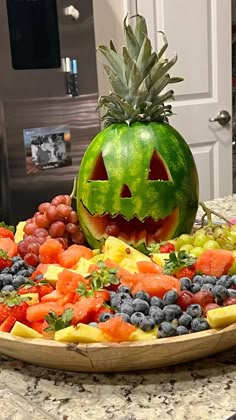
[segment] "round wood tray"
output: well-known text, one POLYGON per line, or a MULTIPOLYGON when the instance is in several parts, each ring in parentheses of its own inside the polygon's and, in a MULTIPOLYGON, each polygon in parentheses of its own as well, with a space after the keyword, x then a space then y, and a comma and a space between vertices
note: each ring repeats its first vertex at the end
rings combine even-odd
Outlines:
POLYGON ((226 328, 219 330, 212 329, 204 332, 194 333, 188 335, 176 337, 158 339, 154 341, 121 343, 81 344, 59 343, 52 340, 38 339, 27 339, 14 337, 7 333, 0 332, 0 352, 5 355, 36 365, 50 368, 73 371, 84 372, 103 372, 126 371, 148 369, 177 364, 201 358, 220 352, 236 345, 236 323, 226 328))

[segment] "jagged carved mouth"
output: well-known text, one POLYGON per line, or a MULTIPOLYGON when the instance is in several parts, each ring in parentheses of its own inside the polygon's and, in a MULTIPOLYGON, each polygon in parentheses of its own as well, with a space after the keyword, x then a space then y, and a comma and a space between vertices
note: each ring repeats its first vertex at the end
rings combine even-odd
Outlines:
POLYGON ((143 243, 147 246, 154 242, 158 242, 169 239, 177 226, 179 218, 179 212, 177 208, 169 215, 163 219, 155 220, 148 216, 144 221, 140 221, 136 215, 128 221, 120 214, 113 216, 107 213, 104 215, 91 215, 82 203, 84 220, 92 235, 98 240, 105 239, 110 235, 114 236, 131 244, 136 245, 143 243))

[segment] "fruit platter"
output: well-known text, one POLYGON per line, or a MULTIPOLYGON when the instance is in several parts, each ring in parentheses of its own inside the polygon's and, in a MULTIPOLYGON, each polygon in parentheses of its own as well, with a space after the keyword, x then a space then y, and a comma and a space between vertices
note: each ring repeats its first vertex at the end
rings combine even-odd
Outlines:
POLYGON ((173 99, 173 90, 162 92, 168 84, 182 81, 180 77, 170 77, 168 71, 176 63, 176 56, 169 61, 164 55, 168 44, 163 32, 163 46, 157 54, 152 50, 143 16, 136 16, 135 30, 124 20, 125 46, 120 57, 113 44, 98 47, 109 63, 104 66, 114 92, 100 98, 98 106, 106 109, 104 117, 105 126, 91 142, 84 154, 72 193, 58 195, 40 204, 33 215, 13 227, 3 221, 0 225, 0 352, 8 356, 37 365, 66 370, 91 372, 122 371, 155 368, 185 362, 217 353, 236 345, 236 224, 206 207, 199 199, 199 188, 197 168, 187 142, 169 123, 168 119, 172 114, 171 106, 164 102, 173 99), (194 226, 199 205, 204 211, 200 226, 194 226), (212 221, 212 214, 219 218, 220 222, 212 221))

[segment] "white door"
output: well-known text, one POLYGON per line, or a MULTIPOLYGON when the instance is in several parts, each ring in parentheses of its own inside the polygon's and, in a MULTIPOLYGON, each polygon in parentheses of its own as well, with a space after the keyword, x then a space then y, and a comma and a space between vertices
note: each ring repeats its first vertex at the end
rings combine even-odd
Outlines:
POLYGON ((185 80, 174 87, 176 100, 173 104, 173 111, 178 115, 170 117, 170 122, 183 136, 190 146, 198 168, 200 183, 200 199, 205 200, 224 196, 232 193, 232 126, 231 121, 225 125, 221 125, 217 122, 209 122, 210 118, 214 117, 222 110, 227 110, 231 115, 232 105, 232 88, 231 82, 232 78, 231 61, 231 0, 137 0, 129 3, 137 6, 137 12, 146 18, 150 37, 156 50, 161 46, 161 38, 157 31, 163 30, 166 34, 169 42, 167 53, 169 59, 177 52, 178 60, 171 73, 175 76, 183 76, 185 80))

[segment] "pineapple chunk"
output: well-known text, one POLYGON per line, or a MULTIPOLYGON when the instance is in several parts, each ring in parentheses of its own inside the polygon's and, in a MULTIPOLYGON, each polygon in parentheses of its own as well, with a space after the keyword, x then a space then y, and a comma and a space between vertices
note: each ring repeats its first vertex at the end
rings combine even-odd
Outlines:
POLYGON ((92 259, 87 259, 83 257, 81 257, 77 263, 73 266, 73 270, 71 271, 75 271, 77 273, 83 275, 81 276, 86 276, 88 273, 89 266, 93 263, 91 260, 92 259))
POLYGON ((236 305, 231 305, 223 307, 222 307, 210 310, 207 312, 207 320, 211 328, 222 328, 227 326, 236 322, 236 305))
MULTIPOLYGON (((44 275, 44 277, 54 288, 56 285, 56 283, 58 279, 58 276, 65 268, 61 266, 54 264, 50 264, 47 269, 47 270, 44 275)), ((76 273, 78 273, 77 271, 69 269, 65 269, 76 273)))
POLYGON ((163 267, 165 264, 165 260, 168 259, 169 259, 169 253, 153 253, 152 256, 152 261, 159 265, 159 266, 163 267))
POLYGON ((39 303, 39 294, 37 293, 29 293, 25 294, 22 296, 30 298, 30 300, 27 300, 27 303, 29 306, 34 305, 38 303, 39 303))
POLYGON ((23 324, 18 321, 16 321, 12 329, 10 334, 14 336, 17 336, 27 338, 43 338, 43 336, 33 329, 23 324))
POLYGON ((99 328, 84 324, 81 323, 76 326, 70 326, 61 330, 55 332, 54 339, 57 341, 69 342, 88 343, 95 343, 107 341, 101 330, 99 328))
POLYGON ((155 328, 152 330, 148 332, 145 332, 140 329, 136 328, 138 329, 132 333, 129 338, 129 341, 147 341, 154 340, 158 338, 157 335, 157 328, 155 328))
POLYGON ((150 258, 139 251, 130 246, 124 242, 117 238, 112 236, 110 236, 106 239, 104 247, 104 259, 108 258, 114 261, 119 264, 124 258, 128 258, 133 260, 137 262, 138 261, 148 261, 152 260, 150 258))
POLYGON ((24 228, 26 223, 25 221, 21 221, 17 224, 16 229, 16 231, 14 237, 14 242, 18 244, 22 239, 23 241, 24 232, 24 228))
POLYGON ((120 263, 119 265, 124 268, 131 273, 138 273, 139 271, 137 267, 136 261, 128 258, 124 258, 120 263))

